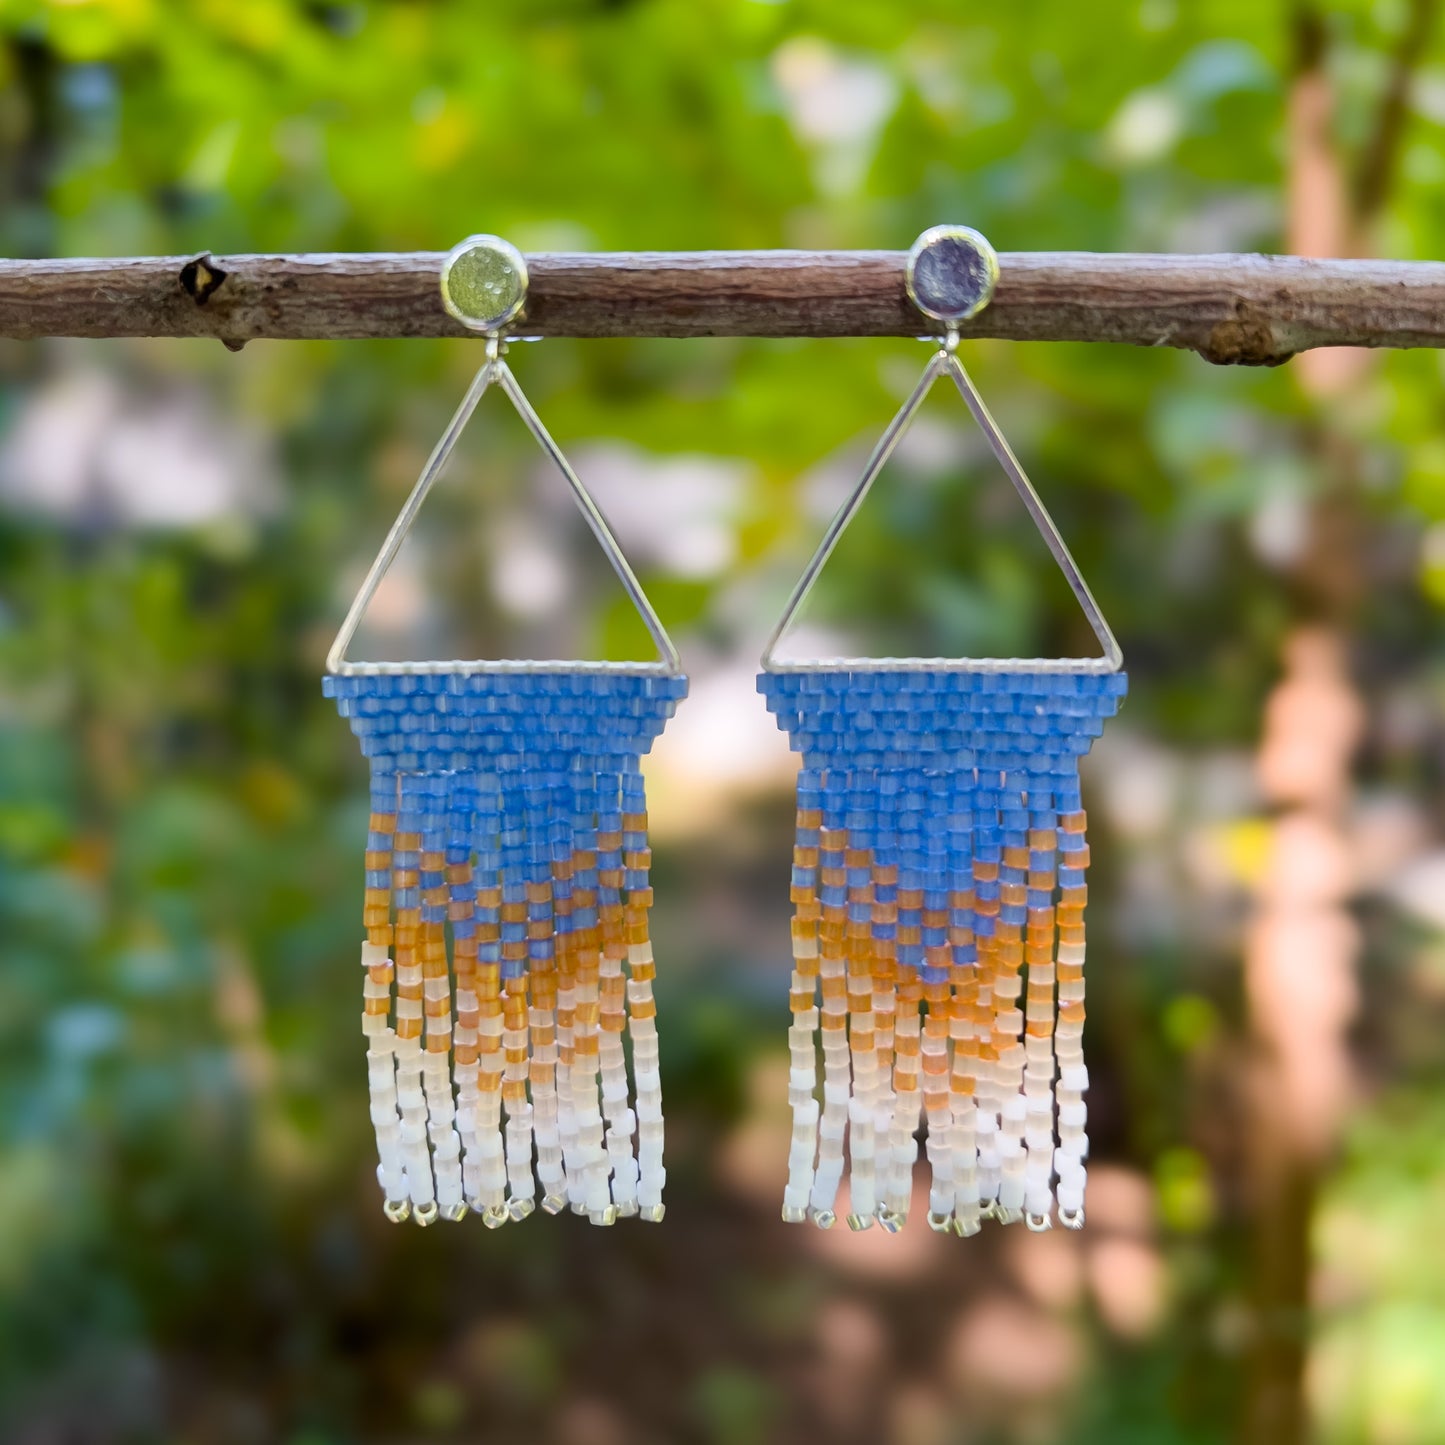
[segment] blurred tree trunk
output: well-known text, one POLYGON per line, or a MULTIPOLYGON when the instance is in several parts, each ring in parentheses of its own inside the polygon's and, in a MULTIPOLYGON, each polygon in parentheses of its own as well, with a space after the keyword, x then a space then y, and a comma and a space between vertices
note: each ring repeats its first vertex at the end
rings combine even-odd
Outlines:
MULTIPOLYGON (((1330 427, 1328 407, 1321 406, 1310 442, 1322 482, 1295 574, 1298 622, 1284 645, 1283 675, 1266 705, 1258 762, 1261 791, 1275 811, 1268 854, 1245 943, 1245 991, 1255 1054, 1250 1086, 1249 1181, 1254 1226, 1252 1284, 1254 1315, 1244 1438, 1250 1445, 1298 1445, 1310 1436, 1305 1386, 1310 1300, 1312 1222, 1323 1163, 1333 1147, 1352 1083, 1347 1031, 1355 1013, 1359 938, 1348 906, 1353 887, 1347 832, 1352 758, 1363 727, 1363 705, 1349 677, 1350 630, 1364 587, 1366 522, 1358 503, 1358 456, 1349 439, 1330 427)), ((1437 20, 1437 0, 1413 0, 1373 127, 1350 183, 1334 140, 1334 98, 1328 72, 1328 34, 1324 15, 1308 5, 1295 10, 1295 65, 1288 122, 1288 250, 1313 257, 1368 254, 1371 230, 1389 196, 1404 132, 1410 82, 1437 20)), ((1357 385, 1379 358, 1366 350, 1322 350, 1301 355, 1293 363, 1305 392, 1324 403, 1357 385)))

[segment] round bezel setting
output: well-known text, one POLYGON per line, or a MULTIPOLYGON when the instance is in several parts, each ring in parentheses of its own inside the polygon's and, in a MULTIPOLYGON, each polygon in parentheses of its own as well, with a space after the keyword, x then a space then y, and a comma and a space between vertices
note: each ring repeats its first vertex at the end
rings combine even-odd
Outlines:
POLYGON ((528 284, 528 268, 522 253, 512 244, 494 235, 479 234, 467 238, 452 248, 443 261, 440 277, 441 298, 447 313, 472 330, 494 334, 518 316, 525 304, 528 284))
POLYGON ((925 316, 953 325, 965 321, 982 311, 991 301, 999 276, 998 256, 986 238, 974 229, 959 225, 938 225, 923 232, 909 250, 904 278, 909 299, 925 316))

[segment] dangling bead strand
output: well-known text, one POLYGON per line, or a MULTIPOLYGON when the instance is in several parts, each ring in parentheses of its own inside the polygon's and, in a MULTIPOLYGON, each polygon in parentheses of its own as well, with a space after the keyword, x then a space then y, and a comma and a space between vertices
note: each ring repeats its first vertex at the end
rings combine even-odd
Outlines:
POLYGON ((798 777, 795 837, 790 893, 795 912, 791 927, 793 964, 789 998, 792 1023, 789 1032, 789 1100, 792 1116, 788 1179, 784 1194, 783 1219, 795 1223, 805 1221, 813 1185, 818 1143, 819 1106, 815 1096, 817 1085, 817 1033, 820 1026, 817 991, 820 968, 818 873, 820 853, 821 801, 820 778, 804 770, 798 777))
POLYGON ((378 1178, 387 1215, 398 1220, 410 1214, 410 1199, 402 1146, 396 1083, 396 1037, 390 1017, 394 1002, 395 967, 391 958, 392 847, 396 824, 396 777, 390 772, 382 774, 373 788, 373 810, 369 819, 363 922, 368 938, 361 948, 364 973, 363 1032, 368 1041, 367 1060, 371 1116, 378 1146, 378 1178))

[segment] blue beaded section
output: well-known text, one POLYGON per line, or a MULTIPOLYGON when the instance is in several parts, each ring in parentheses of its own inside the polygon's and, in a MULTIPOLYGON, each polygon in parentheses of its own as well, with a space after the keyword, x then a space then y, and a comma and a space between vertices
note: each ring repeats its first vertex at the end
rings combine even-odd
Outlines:
MULTIPOLYGON (((1002 865, 1006 850, 1028 850, 1031 833, 1056 831, 1061 816, 1081 812, 1078 764, 1128 691, 1126 674, 1064 671, 854 670, 766 672, 757 687, 802 762, 796 787, 799 812, 822 811, 822 828, 871 853, 873 869, 897 867, 897 885, 876 888, 878 903, 895 903, 897 892, 923 892, 923 910, 899 907, 897 924, 874 923, 873 937, 887 941, 921 925, 922 913, 951 909, 951 895, 971 893, 986 909, 952 909, 951 926, 987 938, 997 923, 1022 926, 1030 909, 1051 905, 1055 887, 1080 887, 1085 876, 1068 861, 1084 852, 1083 834, 1059 831, 1055 852, 1030 854, 1030 868, 1049 881, 1048 889, 1028 889, 1025 903, 1001 903, 1003 889, 1027 884, 1028 871, 998 866, 996 878, 974 879, 974 865, 1002 865)), ((817 887, 821 870, 843 868, 844 853, 823 851, 817 868, 794 869, 793 885, 813 889, 823 907, 847 905, 852 922, 870 922, 871 906, 848 900, 868 881, 863 870, 844 887, 817 887)), ((925 982, 943 982, 947 971, 925 965, 926 950, 947 944, 948 929, 922 929, 922 943, 897 946, 898 963, 919 970, 925 982)), ((797 844, 804 849, 819 846, 819 829, 799 829, 797 844)), ((972 964, 974 944, 953 947, 953 964, 972 964)))
MULTIPOLYGON (((325 675, 322 689, 349 723, 371 768, 371 812, 396 816, 397 834, 421 834, 423 852, 445 853, 449 863, 473 862, 472 898, 477 887, 501 885, 504 902, 524 902, 527 884, 550 882, 555 864, 596 849, 598 834, 621 831, 623 814, 646 810, 640 763, 688 690, 686 677, 574 671, 325 675)), ((621 902, 623 890, 599 887, 597 870, 623 869, 623 853, 645 849, 645 835, 627 833, 621 849, 599 853, 596 869, 579 870, 564 889, 597 891, 599 905, 621 902)), ((445 874, 424 872, 420 888, 397 891, 396 908, 421 908, 423 921, 442 922, 448 910, 421 902, 422 893, 445 883, 445 874)), ((588 907, 554 919, 559 933, 596 925, 598 910, 588 907)), ((455 933, 498 921, 497 910, 477 909, 473 918, 452 922, 455 933)), ((529 942, 530 959, 548 958, 555 945, 551 938, 529 942)), ((528 937, 526 924, 502 924, 501 940, 519 941, 528 937)), ((646 871, 628 869, 623 889, 646 887, 646 871)), ((420 855, 397 853, 393 868, 420 868, 420 855)), ((528 960, 505 960, 503 977, 525 974, 528 960)), ((482 962, 500 957, 498 943, 481 944, 482 962)))

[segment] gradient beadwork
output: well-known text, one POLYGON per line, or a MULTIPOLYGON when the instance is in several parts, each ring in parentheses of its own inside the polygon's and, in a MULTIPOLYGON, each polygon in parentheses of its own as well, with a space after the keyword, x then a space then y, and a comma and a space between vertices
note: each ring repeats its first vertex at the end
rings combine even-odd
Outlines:
POLYGON ((372 774, 364 901, 365 1032, 383 1193, 390 1218, 462 1218, 471 1207, 493 1226, 531 1213, 539 1184, 546 1210, 571 1207, 601 1224, 630 1213, 661 1219, 663 1129, 647 915, 651 902, 645 794, 639 764, 687 689, 685 678, 598 670, 333 674, 322 685, 358 738, 372 774), (636 1094, 631 1106, 623 1030, 630 1029, 636 1094))
POLYGON ((797 784, 797 831, 791 893, 794 909, 790 1096, 795 1120, 783 1217, 831 1226, 848 1143, 851 1226, 897 1228, 909 1209, 920 1110, 927 1117, 931 1225, 971 1235, 986 1215, 1046 1228, 1056 1202, 1062 1223, 1082 1223, 1086 1152, 1082 1035, 1086 843, 1077 764, 1128 689, 1125 674, 1059 670, 861 670, 764 672, 758 688, 802 761, 797 784), (817 1040, 823 1053, 823 1105, 817 1103, 817 1040))

